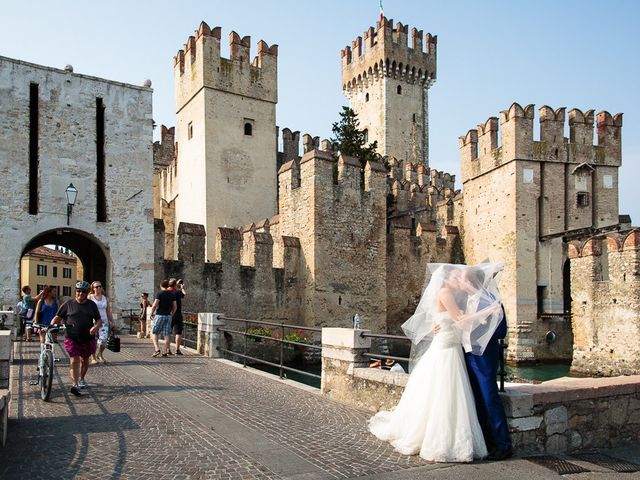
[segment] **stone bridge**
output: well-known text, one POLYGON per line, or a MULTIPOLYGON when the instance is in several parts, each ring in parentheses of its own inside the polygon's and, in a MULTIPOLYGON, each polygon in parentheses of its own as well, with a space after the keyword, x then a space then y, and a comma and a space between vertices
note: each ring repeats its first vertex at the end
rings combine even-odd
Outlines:
MULTIPOLYGON (((521 458, 498 463, 478 462, 471 464, 428 464, 416 457, 401 456, 367 432, 368 410, 343 405, 320 395, 317 390, 225 361, 209 359, 189 352, 183 357, 151 358, 152 347, 149 341, 122 336, 122 352, 106 352, 107 365, 92 366, 87 377, 88 387, 78 399, 68 393, 67 355, 56 346, 57 362, 51 401, 41 402, 36 386, 28 385, 34 374, 38 349, 37 343, 15 342, 8 441, 0 451, 0 479, 72 478, 94 479, 295 479, 302 480, 352 478, 373 479, 450 478, 561 478, 556 472, 521 458)), ((609 468, 572 460, 591 472, 572 475, 572 480, 587 478, 622 478, 609 468)), ((610 453, 618 458, 639 463, 640 454, 636 444, 610 453)), ((623 474, 625 478, 640 478, 638 472, 623 474)))

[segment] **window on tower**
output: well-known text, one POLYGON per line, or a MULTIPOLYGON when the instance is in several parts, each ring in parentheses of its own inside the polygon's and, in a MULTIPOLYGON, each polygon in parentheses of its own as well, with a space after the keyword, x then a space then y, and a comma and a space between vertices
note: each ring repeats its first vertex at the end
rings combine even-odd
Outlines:
POLYGON ((246 118, 244 120, 244 135, 247 136, 252 136, 253 132, 254 121, 252 119, 246 118))
POLYGON ((368 129, 364 129, 363 132, 363 138, 365 143, 368 143, 368 129))
POLYGON ((401 95, 402 93, 402 87, 403 86, 399 85, 397 87, 397 94, 401 95))
POLYGON ((585 207, 589 206, 589 193, 587 192, 577 192, 576 197, 576 203, 577 207, 585 207))
POLYGON ((188 139, 191 139, 193 136, 193 122, 189 122, 187 127, 187 131, 188 139))
POLYGON ((369 100, 369 93, 366 93, 365 98, 365 102, 368 102, 369 100))

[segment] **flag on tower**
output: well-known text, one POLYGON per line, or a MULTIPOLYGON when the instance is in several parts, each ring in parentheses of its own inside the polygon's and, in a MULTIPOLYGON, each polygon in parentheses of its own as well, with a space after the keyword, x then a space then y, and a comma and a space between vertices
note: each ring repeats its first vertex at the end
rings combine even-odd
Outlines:
POLYGON ((384 17, 384 14, 382 0, 379 1, 380 15, 380 21, 382 21, 384 17))

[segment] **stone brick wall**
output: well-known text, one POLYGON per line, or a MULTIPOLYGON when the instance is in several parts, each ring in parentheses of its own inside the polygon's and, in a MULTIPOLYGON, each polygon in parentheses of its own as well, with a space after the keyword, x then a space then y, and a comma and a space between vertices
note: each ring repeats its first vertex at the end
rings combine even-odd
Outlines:
POLYGON ((574 340, 572 371, 579 374, 605 376, 640 374, 640 230, 635 230, 591 238, 584 242, 574 242, 569 245, 572 291, 572 321, 574 340))
POLYGON ((156 284, 166 277, 183 278, 185 285, 186 296, 183 300, 183 312, 216 311, 232 317, 282 321, 298 319, 300 306, 297 274, 298 270, 300 245, 297 239, 285 238, 276 244, 276 249, 281 249, 279 255, 283 263, 277 269, 273 264, 274 241, 271 235, 250 230, 243 236, 238 229, 219 228, 216 237, 216 257, 214 262, 204 262, 204 228, 200 225, 180 223, 178 238, 178 260, 159 260, 156 265, 156 284), (249 264, 245 264, 240 260, 243 250, 249 250, 245 257, 249 264))
POLYGON ((3 179, 3 201, 0 206, 0 243, 3 247, 0 253, 0 304, 15 305, 19 284, 19 262, 24 249, 32 239, 48 235, 51 240, 65 246, 69 235, 87 245, 105 257, 106 265, 102 267, 112 309, 126 308, 136 303, 138 292, 147 289, 153 280, 153 221, 151 181, 152 163, 152 91, 150 87, 141 87, 74 73, 71 68, 62 71, 0 56, 0 91, 4 100, 0 103, 0 130, 8 132, 0 146, 0 173, 3 179), (30 83, 39 84, 38 155, 38 213, 29 215, 29 169, 30 83), (96 179, 96 114, 98 97, 103 99, 105 123, 105 197, 107 221, 97 222, 96 179), (71 225, 67 226, 65 189, 72 182, 79 193, 71 217, 71 225))

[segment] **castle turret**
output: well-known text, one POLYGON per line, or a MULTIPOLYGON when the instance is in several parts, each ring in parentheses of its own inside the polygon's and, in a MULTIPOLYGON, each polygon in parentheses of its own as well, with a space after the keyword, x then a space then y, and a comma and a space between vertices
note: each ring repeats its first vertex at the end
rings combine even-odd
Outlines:
POLYGON ((408 45, 409 28, 398 21, 394 29, 392 21, 383 17, 376 25, 375 29, 371 27, 342 51, 342 83, 344 92, 359 117, 361 128, 367 129, 368 141, 378 141, 379 154, 429 165, 428 112, 428 90, 436 80, 436 57, 437 37, 430 34, 423 36, 423 31, 412 28, 411 33, 411 45, 408 45))
POLYGON ((203 22, 174 58, 175 93, 177 117, 178 163, 180 167, 177 172, 176 223, 185 222, 205 225, 207 233, 207 258, 212 258, 214 249, 213 241, 217 227, 243 224, 247 218, 270 217, 276 210, 276 145, 275 108, 277 101, 277 45, 269 46, 261 40, 257 46, 257 56, 251 61, 251 37, 231 32, 229 36, 230 58, 221 58, 220 47, 222 33, 220 26, 213 29, 203 22))
POLYGON ((499 120, 492 117, 460 138, 461 170, 464 188, 464 227, 465 259, 469 264, 488 259, 505 263, 501 288, 510 325, 509 357, 518 360, 567 360, 570 356, 570 329, 567 322, 559 324, 555 330, 560 340, 550 347, 544 336, 550 327, 541 320, 549 318, 561 318, 570 307, 570 296, 568 291, 569 271, 564 268, 567 249, 563 239, 603 229, 618 228, 618 175, 622 114, 612 116, 605 111, 598 114, 598 145, 593 144, 594 111, 573 109, 568 112, 569 138, 564 138, 565 108, 554 109, 546 105, 540 108, 540 140, 533 139, 534 106, 513 103, 508 110, 501 112, 499 120))

